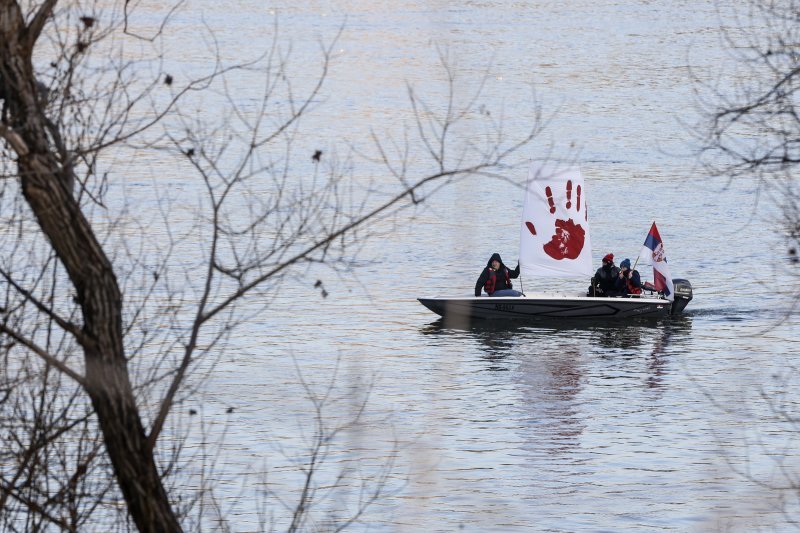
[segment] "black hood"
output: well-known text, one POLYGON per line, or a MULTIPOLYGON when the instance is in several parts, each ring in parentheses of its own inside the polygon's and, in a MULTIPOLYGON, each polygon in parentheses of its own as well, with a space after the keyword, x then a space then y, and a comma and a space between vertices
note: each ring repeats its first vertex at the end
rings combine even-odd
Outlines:
POLYGON ((492 262, 496 260, 497 261, 501 264, 501 267, 505 266, 502 260, 500 255, 498 253, 494 253, 491 257, 487 263, 487 267, 491 268, 492 264, 492 262))

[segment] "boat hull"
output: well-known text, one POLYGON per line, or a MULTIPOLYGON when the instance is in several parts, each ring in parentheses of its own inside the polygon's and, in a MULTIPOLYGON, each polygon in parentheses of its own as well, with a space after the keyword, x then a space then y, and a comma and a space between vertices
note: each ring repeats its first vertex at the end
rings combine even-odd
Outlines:
POLYGON ((420 303, 429 309, 445 318, 496 319, 570 318, 604 318, 655 317, 669 315, 671 310, 671 302, 665 299, 648 297, 633 298, 546 296, 502 297, 483 297, 443 298, 419 298, 420 303))

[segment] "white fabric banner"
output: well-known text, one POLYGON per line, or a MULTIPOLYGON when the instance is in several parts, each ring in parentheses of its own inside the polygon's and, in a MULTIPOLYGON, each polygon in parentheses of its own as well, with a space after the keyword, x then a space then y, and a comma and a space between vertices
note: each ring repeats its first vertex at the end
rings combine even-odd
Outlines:
POLYGON ((522 273, 528 276, 564 278, 579 277, 591 277, 594 272, 592 260, 585 185, 579 167, 560 168, 533 163, 530 170, 522 216, 519 260, 522 273))

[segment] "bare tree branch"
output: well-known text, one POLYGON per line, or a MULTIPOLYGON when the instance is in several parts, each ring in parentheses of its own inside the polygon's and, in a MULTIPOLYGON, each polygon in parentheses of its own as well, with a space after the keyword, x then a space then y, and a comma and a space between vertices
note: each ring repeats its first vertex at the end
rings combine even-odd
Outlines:
POLYGON ((29 24, 25 37, 27 41, 26 46, 32 51, 35 43, 39 38, 42 31, 48 18, 52 16, 53 10, 58 0, 45 0, 38 9, 34 17, 29 24))
POLYGON ((37 345, 32 341, 19 334, 15 331, 9 328, 4 324, 0 323, 0 332, 10 337, 25 347, 43 360, 71 378, 77 383, 84 386, 86 385, 86 381, 85 377, 79 374, 55 357, 37 345))
MULTIPOLYGON (((513 143, 506 138, 501 122, 476 109, 486 79, 463 101, 458 69, 439 51, 448 94, 441 102, 425 102, 414 88, 408 90, 414 123, 398 142, 373 132, 370 155, 355 147, 340 160, 335 147, 296 154, 306 119, 319 107, 341 30, 320 49, 319 73, 311 81, 293 76, 291 46, 284 46, 276 27, 264 54, 251 61, 225 64, 220 43, 209 29, 209 70, 179 82, 163 68, 168 61, 162 49, 140 59, 124 45, 132 39, 160 44, 181 1, 165 9, 161 23, 147 36, 134 28, 137 2, 125 2, 107 18, 85 12, 82 5, 44 0, 30 10, 28 28, 17 2, 0 2, 0 163, 4 171, 0 207, 14 231, 2 235, 7 310, 0 326, 0 354, 13 364, 0 367, 10 391, 0 404, 17 410, 6 442, 28 458, 20 475, 0 478, 14 494, 2 502, 34 529, 51 525, 76 531, 97 514, 143 530, 179 531, 188 525, 230 527, 210 478, 192 479, 180 467, 186 459, 181 443, 189 430, 176 407, 199 390, 233 331, 272 303, 271 291, 304 265, 321 264, 341 273, 376 232, 371 226, 425 201, 440 188, 468 176, 499 176, 540 130, 537 113, 531 131, 513 143), (174 181, 157 174, 143 196, 127 201, 122 185, 140 181, 150 157, 180 179, 181 190, 171 206, 174 181), (358 184, 354 168, 363 161, 382 167, 379 175, 392 177, 390 184, 358 184), (202 114, 196 112, 200 95, 214 101, 202 114), (460 129, 483 127, 473 142, 460 129), (82 356, 82 375, 73 368, 76 348, 82 356), (48 386, 62 377, 69 387, 48 386), (243 86, 257 94, 242 99, 243 86), (36 386, 37 394, 27 398, 23 392, 36 386), (44 435, 46 446, 31 445, 44 435)), ((314 506, 324 501, 316 476, 331 453, 335 438, 350 426, 331 424, 325 416, 329 393, 316 398, 307 387, 316 420, 297 504, 289 507, 290 530, 304 529, 314 506)), ((364 490, 352 514, 330 524, 336 531, 356 522, 369 504, 381 496, 388 471, 380 472, 377 491, 364 490)), ((339 490, 353 471, 341 470, 330 487, 339 490)), ((359 421, 366 402, 353 415, 359 421)))

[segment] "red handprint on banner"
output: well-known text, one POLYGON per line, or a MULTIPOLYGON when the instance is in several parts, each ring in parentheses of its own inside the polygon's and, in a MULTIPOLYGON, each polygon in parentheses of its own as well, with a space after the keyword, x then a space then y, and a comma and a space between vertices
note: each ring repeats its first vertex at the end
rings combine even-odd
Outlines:
MULTIPOLYGON (((580 254, 583 248, 585 240, 585 230, 580 224, 570 218, 566 220, 560 219, 555 220, 554 234, 549 242, 543 245, 543 249, 547 255, 556 260, 569 259, 576 259, 580 254)), ((580 212, 582 207, 581 202, 581 186, 577 185, 574 205, 572 201, 573 185, 572 181, 568 180, 566 186, 565 208, 569 210, 574 207, 577 216, 580 212)), ((556 214, 556 205, 551 186, 545 188, 550 214, 556 214)), ((532 234, 536 234, 531 223, 526 221, 526 225, 532 234)), ((585 213, 586 206, 584 201, 583 209, 585 213)), ((579 220, 578 216, 574 217, 579 220)))
POLYGON ((550 241, 542 247, 547 255, 557 260, 566 259, 574 259, 579 256, 583 248, 585 237, 585 232, 581 225, 575 223, 571 218, 565 221, 559 218, 555 222, 555 232, 550 241))

